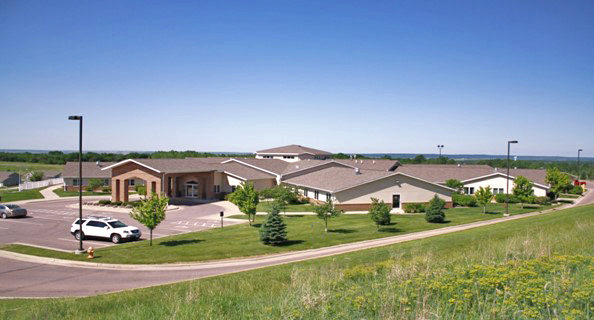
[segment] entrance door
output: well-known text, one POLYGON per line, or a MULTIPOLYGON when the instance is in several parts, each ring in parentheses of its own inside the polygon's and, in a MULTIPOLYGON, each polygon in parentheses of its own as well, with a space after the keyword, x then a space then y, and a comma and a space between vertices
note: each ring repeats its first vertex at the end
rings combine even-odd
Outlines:
POLYGON ((400 195, 398 194, 394 194, 392 200, 392 208, 400 208, 400 195))
POLYGON ((198 185, 195 183, 187 183, 186 186, 186 197, 197 197, 198 195, 198 185))

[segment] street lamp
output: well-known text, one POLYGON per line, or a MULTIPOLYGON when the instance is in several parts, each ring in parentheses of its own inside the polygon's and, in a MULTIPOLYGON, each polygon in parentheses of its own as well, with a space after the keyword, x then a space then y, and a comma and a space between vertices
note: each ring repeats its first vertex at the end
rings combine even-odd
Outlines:
POLYGON ((578 168, 578 176, 577 180, 579 181, 581 178, 580 161, 580 152, 584 151, 582 150, 584 149, 578 149, 578 158, 577 162, 578 168))
POLYGON ((443 149, 444 145, 437 145, 437 147, 439 150, 439 159, 441 159, 442 147, 443 149))
POLYGON ((506 196, 506 210, 504 216, 509 216, 509 171, 510 165, 509 167, 510 149, 510 144, 516 144, 519 142, 516 140, 511 140, 513 141, 508 141, 507 160, 507 177, 506 196))
POLYGON ((85 252, 83 248, 83 244, 82 219, 82 180, 83 182, 82 173, 82 140, 83 116, 68 116, 68 120, 79 120, 79 248, 75 252, 76 254, 80 254, 85 252))

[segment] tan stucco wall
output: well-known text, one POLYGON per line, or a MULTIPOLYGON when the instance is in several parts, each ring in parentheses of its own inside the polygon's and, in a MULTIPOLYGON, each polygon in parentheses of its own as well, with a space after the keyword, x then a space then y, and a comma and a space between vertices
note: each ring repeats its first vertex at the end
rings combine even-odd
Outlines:
POLYGON ((249 180, 250 183, 251 181, 254 185, 255 190, 257 191, 265 189, 270 188, 276 185, 276 180, 274 179, 263 179, 259 180, 249 180))
POLYGON ((408 203, 424 203, 430 201, 433 196, 436 195, 448 203, 452 201, 451 196, 451 191, 432 184, 400 175, 396 175, 343 191, 334 194, 337 204, 342 204, 346 205, 355 204, 370 204, 372 197, 383 201, 391 206, 393 194, 400 194, 401 209, 403 204, 408 203))

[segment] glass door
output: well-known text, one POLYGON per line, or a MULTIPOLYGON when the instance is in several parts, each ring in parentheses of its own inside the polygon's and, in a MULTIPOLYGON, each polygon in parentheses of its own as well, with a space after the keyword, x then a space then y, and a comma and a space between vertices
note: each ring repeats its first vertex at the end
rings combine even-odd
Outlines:
POLYGON ((197 187, 198 187, 196 183, 189 183, 187 184, 186 185, 186 197, 197 197, 197 187))

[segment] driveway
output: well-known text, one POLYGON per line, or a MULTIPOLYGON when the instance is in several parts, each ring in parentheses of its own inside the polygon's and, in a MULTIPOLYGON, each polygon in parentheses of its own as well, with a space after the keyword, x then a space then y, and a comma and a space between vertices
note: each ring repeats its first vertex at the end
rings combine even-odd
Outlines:
MULTIPOLYGON (((79 204, 77 199, 60 199, 62 200, 38 201, 20 205, 28 210, 28 217, 17 219, 0 219, 0 243, 19 243, 66 251, 72 251, 78 248, 78 242, 70 233, 70 227, 79 214, 75 204, 79 204)), ((224 211, 229 214, 234 208, 225 203, 220 204, 207 204, 192 206, 180 206, 178 210, 167 211, 166 218, 153 232, 153 238, 157 238, 177 234, 203 230, 220 227, 219 211, 224 211)), ((128 213, 118 212, 99 211, 83 209, 83 216, 94 215, 109 216, 120 220, 127 224, 139 227, 143 234, 142 239, 147 239, 150 230, 128 216, 128 213)), ((86 249, 89 245, 99 248, 114 245, 110 242, 99 240, 85 240, 83 244, 86 249)), ((225 225, 231 225, 245 222, 226 218, 225 225)), ((89 201, 87 198, 82 201, 89 201)))

